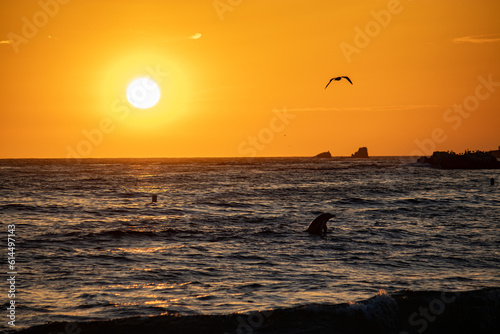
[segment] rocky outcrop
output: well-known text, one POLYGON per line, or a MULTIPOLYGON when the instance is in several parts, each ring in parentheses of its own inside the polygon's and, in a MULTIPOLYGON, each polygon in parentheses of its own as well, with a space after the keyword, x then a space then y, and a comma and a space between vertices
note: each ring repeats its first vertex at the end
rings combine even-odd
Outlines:
POLYGON ((351 158, 368 158, 368 152, 367 147, 360 147, 357 152, 351 155, 351 158))
POLYGON ((445 169, 500 169, 500 162, 491 153, 479 151, 473 152, 466 151, 464 154, 457 154, 453 152, 441 152, 437 151, 429 158, 422 156, 417 161, 418 163, 429 164, 434 167, 445 169))
POLYGON ((500 146, 499 146, 498 150, 493 150, 488 152, 490 153, 495 157, 498 159, 500 158, 500 146))
POLYGON ((332 156, 330 152, 328 151, 326 152, 324 152, 319 154, 314 157, 318 158, 331 158, 332 156))

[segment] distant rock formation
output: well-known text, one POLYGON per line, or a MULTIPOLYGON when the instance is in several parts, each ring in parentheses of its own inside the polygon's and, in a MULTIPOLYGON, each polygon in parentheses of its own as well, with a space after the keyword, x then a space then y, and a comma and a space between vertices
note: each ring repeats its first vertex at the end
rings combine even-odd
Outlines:
POLYGON ((488 152, 491 153, 495 158, 499 159, 500 157, 500 147, 499 145, 498 150, 492 150, 488 152))
POLYGON ((462 154, 457 154, 453 152, 441 152, 437 151, 429 158, 423 156, 418 159, 417 162, 423 164, 429 164, 433 167, 444 169, 500 169, 500 163, 495 156, 489 152, 478 151, 474 152, 467 151, 462 154))
POLYGON ((351 158, 369 158, 368 153, 367 147, 360 147, 357 152, 351 155, 351 158))
POLYGON ((332 156, 330 152, 328 151, 326 152, 324 152, 319 154, 314 157, 318 158, 331 158, 332 156))

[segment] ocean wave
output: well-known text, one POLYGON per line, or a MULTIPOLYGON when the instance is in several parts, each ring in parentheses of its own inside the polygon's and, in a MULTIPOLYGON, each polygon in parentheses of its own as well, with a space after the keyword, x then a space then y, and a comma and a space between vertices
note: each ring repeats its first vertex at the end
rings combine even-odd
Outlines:
MULTIPOLYGON (((68 241, 81 241, 92 242, 96 240, 109 239, 139 238, 148 238, 183 233, 183 231, 170 228, 161 231, 141 230, 127 230, 121 229, 111 230, 107 230, 96 232, 92 232, 74 231, 58 233, 51 232, 43 234, 41 237, 39 236, 35 239, 29 239, 26 241, 36 242, 41 241, 59 243, 63 240, 68 241)), ((188 233, 196 233, 196 231, 185 232, 188 233)))
POLYGON ((199 230, 191 229, 185 229, 167 228, 160 230, 125 230, 121 229, 113 230, 109 230, 98 232, 92 232, 83 237, 84 240, 88 240, 104 238, 111 238, 115 239, 120 238, 141 238, 164 237, 169 237, 167 236, 186 234, 191 236, 203 233, 199 230))
POLYGON ((135 240, 145 239, 156 240, 167 240, 172 238, 214 242, 221 242, 233 240, 242 240, 254 238, 260 239, 262 238, 279 239, 285 237, 290 233, 282 225, 278 231, 274 230, 270 227, 253 229, 249 224, 245 230, 243 227, 226 229, 221 227, 217 229, 208 229, 200 227, 193 223, 175 227, 166 227, 156 223, 155 228, 150 227, 142 228, 136 225, 124 226, 120 228, 88 232, 82 226, 68 230, 52 231, 37 235, 32 238, 28 237, 24 239, 28 243, 26 247, 34 247, 41 243, 53 243, 58 244, 63 241, 65 242, 92 243, 97 241, 120 240, 124 240, 128 239, 135 240))
POLYGON ((379 334, 386 333, 406 334, 415 333, 435 334, 458 333, 498 333, 500 329, 500 288, 486 288, 480 290, 460 292, 442 291, 401 291, 390 294, 381 291, 378 295, 363 301, 338 304, 310 304, 288 308, 282 308, 243 313, 216 315, 191 315, 171 314, 148 317, 132 317, 109 320, 51 323, 22 330, 16 333, 22 334, 57 333, 67 333, 70 328, 72 332, 91 333, 134 333, 145 332, 150 334, 161 333, 222 333, 226 334, 255 333, 269 334, 280 333, 326 333, 341 334, 364 333, 379 334))
POLYGON ((22 204, 13 203, 11 204, 6 204, 0 205, 0 211, 6 211, 4 212, 11 211, 18 211, 22 212, 27 211, 36 211, 40 209, 36 206, 32 205, 28 205, 22 204))

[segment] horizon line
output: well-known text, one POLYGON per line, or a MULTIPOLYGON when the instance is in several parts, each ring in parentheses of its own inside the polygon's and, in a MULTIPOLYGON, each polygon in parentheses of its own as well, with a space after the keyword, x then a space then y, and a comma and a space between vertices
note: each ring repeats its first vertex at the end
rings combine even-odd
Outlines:
POLYGON ((335 158, 343 158, 366 159, 375 158, 398 157, 419 157, 422 155, 371 155, 367 158, 355 158, 351 156, 345 155, 340 155, 336 156, 334 155, 330 158, 319 158, 313 155, 314 156, 258 156, 254 157, 232 156, 196 156, 174 157, 176 156, 168 157, 95 157, 75 158, 53 157, 32 157, 10 158, 8 157, 4 158, 0 157, 0 160, 69 160, 73 161, 80 160, 88 160, 111 159, 250 159, 273 158, 313 158, 317 159, 324 160, 335 158))

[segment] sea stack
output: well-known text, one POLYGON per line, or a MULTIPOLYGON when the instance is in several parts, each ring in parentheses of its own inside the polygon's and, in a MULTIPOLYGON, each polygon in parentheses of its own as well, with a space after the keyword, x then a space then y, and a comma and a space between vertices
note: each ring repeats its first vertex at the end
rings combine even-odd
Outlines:
POLYGON ((360 147, 357 152, 351 155, 351 158, 369 158, 368 153, 367 147, 360 147))
POLYGON ((324 152, 319 154, 314 157, 318 158, 332 158, 332 156, 330 152, 328 151, 326 152, 324 152))

